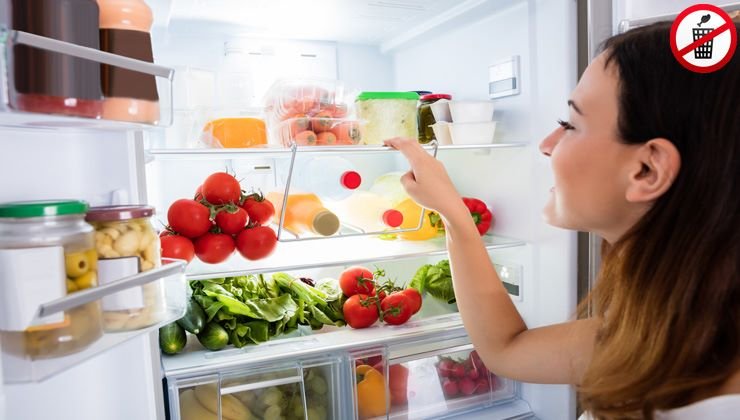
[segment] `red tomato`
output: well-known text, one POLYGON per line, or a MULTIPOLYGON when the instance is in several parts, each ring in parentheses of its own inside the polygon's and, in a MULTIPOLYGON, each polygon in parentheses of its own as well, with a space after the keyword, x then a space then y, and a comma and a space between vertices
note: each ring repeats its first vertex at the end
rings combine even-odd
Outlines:
POLYGON ((381 310, 383 314, 383 321, 391 325, 400 325, 406 322, 413 315, 409 299, 406 295, 399 293, 388 295, 381 303, 381 310))
POLYGON ((294 117, 290 119, 290 133, 291 137, 295 137, 299 133, 304 131, 309 130, 310 122, 309 118, 304 114, 299 114, 294 116, 294 117))
MULTIPOLYGON (((408 368, 400 364, 389 365, 388 372, 388 379, 391 402, 392 405, 402 405, 408 403, 408 395, 407 388, 409 372, 408 368)), ((385 370, 382 362, 372 366, 381 373, 385 370)))
POLYGON ((195 201, 199 201, 203 199, 204 198, 202 192, 202 185, 201 185, 197 187, 197 188, 194 195, 194 199, 195 201))
POLYGON ((296 144, 304 146, 307 145, 315 145, 317 140, 316 134, 313 131, 307 130, 299 133, 295 135, 294 140, 296 144))
POLYGON ((412 310, 412 314, 418 313, 421 308, 422 304, 422 299, 421 295, 417 290, 412 288, 409 288, 397 293, 405 294, 409 301, 410 306, 412 310))
POLYGON ((350 327, 355 328, 365 328, 370 326, 378 320, 379 316, 376 302, 376 298, 361 294, 356 294, 347 299, 343 306, 343 313, 345 320, 350 327))
POLYGON ((374 293, 374 289, 375 285, 373 279, 373 274, 368 268, 357 266, 352 266, 343 271, 340 275, 339 280, 340 287, 345 295, 349 297, 358 294, 370 295, 374 293))
POLYGON ((212 264, 220 263, 228 258, 233 252, 235 248, 234 241, 231 236, 224 234, 206 233, 206 234, 196 239, 194 242, 195 253, 201 261, 212 264))
POLYGON ((256 226, 242 231, 236 238, 236 247, 239 253, 245 258, 251 260, 256 260, 264 258, 271 254, 276 247, 277 239, 275 232, 269 227, 265 226, 256 226))
POLYGON ((188 238, 195 238, 204 234, 211 228, 212 224, 210 220, 210 213, 209 208, 196 201, 188 199, 179 199, 172 204, 168 210, 167 217, 169 226, 176 232, 188 238))
POLYGON ((319 133, 330 130, 332 127, 332 113, 328 111, 321 111, 311 118, 311 127, 314 132, 319 133))
POLYGON ((361 134, 358 122, 343 122, 334 126, 331 131, 335 134, 337 140, 337 144, 348 145, 358 144, 361 139, 361 134))
POLYGON ((325 132, 318 133, 316 145, 332 145, 336 144, 336 135, 329 131, 325 132))
POLYGON ((169 234, 160 238, 161 249, 161 257, 166 258, 182 259, 190 262, 193 258, 195 253, 194 246, 190 239, 182 236, 169 234))
POLYGON ((209 176, 202 185, 202 192, 204 197, 209 203, 219 205, 231 203, 238 203, 241 197, 241 187, 238 181, 230 174, 223 172, 218 172, 209 176))
POLYGON ((247 196, 245 200, 240 206, 247 211, 250 223, 256 225, 265 225, 269 223, 276 212, 273 205, 269 200, 266 200, 262 194, 252 194, 247 196))
POLYGON ((245 227, 249 219, 247 211, 240 207, 235 207, 235 209, 232 213, 225 209, 222 210, 217 213, 215 219, 216 225, 220 228, 222 233, 233 235, 239 234, 245 227))

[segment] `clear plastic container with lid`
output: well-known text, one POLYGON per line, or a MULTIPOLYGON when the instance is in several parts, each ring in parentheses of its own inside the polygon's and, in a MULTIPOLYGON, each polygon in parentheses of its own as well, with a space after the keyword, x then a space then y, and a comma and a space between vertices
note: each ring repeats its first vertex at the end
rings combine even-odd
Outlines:
MULTIPOLYGON (((95 227, 95 247, 98 258, 98 272, 101 285, 126 277, 150 270, 160 266, 160 241, 149 219, 155 212, 151 206, 111 206, 91 208, 85 219, 95 227)), ((104 325, 107 331, 124 331, 144 328, 157 324, 167 316, 166 300, 162 282, 152 282, 139 287, 128 289, 106 297, 102 299, 102 305, 104 325)))
POLYGON ((382 144, 384 140, 395 137, 402 137, 418 139, 417 108, 418 94, 414 92, 362 92, 357 98, 357 114, 359 119, 364 120, 365 124, 362 137, 362 144, 382 144))
POLYGON ((95 251, 93 229, 84 219, 88 206, 84 201, 37 201, 0 204, 0 334, 3 352, 18 357, 29 357, 33 359, 64 356, 83 350, 101 336, 103 331, 99 303, 95 302, 82 305, 68 311, 39 318, 36 316, 39 306, 80 290, 97 286, 97 255, 95 251))

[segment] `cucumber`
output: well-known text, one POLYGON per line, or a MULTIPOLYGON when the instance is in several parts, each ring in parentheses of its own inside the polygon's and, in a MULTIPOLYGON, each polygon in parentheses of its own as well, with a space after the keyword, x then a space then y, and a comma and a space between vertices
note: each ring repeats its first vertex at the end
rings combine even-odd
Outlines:
POLYGON ((199 304, 193 299, 189 299, 188 301, 185 315, 176 322, 188 332, 198 335, 206 324, 206 317, 205 313, 199 304))
POLYGON ((197 336, 198 339, 201 344, 208 349, 215 351, 220 350, 228 344, 229 338, 227 331, 220 325, 216 322, 211 322, 205 325, 205 326, 197 336))
POLYGON ((159 341, 160 349, 166 354, 177 354, 184 349, 187 339, 185 331, 182 327, 175 322, 173 322, 164 326, 159 329, 159 341))

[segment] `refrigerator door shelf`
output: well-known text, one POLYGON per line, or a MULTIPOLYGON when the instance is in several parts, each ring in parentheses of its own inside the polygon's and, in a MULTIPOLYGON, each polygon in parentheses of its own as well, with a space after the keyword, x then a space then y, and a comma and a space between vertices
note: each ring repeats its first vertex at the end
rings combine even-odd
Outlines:
POLYGON ((106 297, 125 290, 130 291, 138 289, 140 293, 144 293, 141 286, 159 283, 159 289, 164 291, 166 305, 151 311, 147 320, 148 327, 122 332, 106 332, 86 348, 81 351, 64 356, 49 358, 33 358, 24 353, 23 332, 5 334, 2 350, 3 378, 6 383, 39 382, 79 364, 130 339, 155 330, 164 325, 179 319, 184 314, 187 297, 187 291, 184 262, 173 260, 170 264, 139 274, 114 281, 102 286, 87 289, 41 305, 38 309, 36 317, 38 318, 79 308, 93 309, 97 312, 89 316, 100 318, 100 301, 106 297), (11 340, 10 334, 18 335, 11 340))
MULTIPOLYGON (((372 237, 337 238, 331 241, 322 241, 310 247, 299 242, 293 243, 279 243, 273 254, 263 259, 255 261, 248 261, 236 253, 224 262, 216 265, 203 263, 195 258, 187 267, 188 280, 197 280, 253 274, 290 271, 337 266, 337 267, 424 257, 428 256, 443 255, 447 253, 445 238, 442 236, 424 241, 408 241, 400 240, 390 241, 372 237), (348 255, 347 250, 362 249, 362 253, 348 255)), ((486 247, 489 251, 525 246, 526 242, 512 238, 490 235, 485 235, 483 239, 486 247)))
POLYGON ((121 131, 142 130, 171 125, 172 120, 172 82, 175 74, 173 69, 138 60, 21 31, 12 30, 0 24, 0 127, 25 128, 43 128, 53 130, 66 130, 121 131), (16 90, 13 58, 14 47, 23 45, 72 57, 107 65, 150 76, 156 80, 158 101, 135 100, 123 97, 109 98, 101 98, 100 112, 91 113, 91 109, 77 110, 77 98, 60 98, 38 94, 24 95, 16 90), (53 99, 63 101, 65 109, 46 113, 45 101, 53 99), (124 114, 116 114, 117 120, 107 119, 104 110, 112 105, 122 109, 124 114), (33 97, 33 103, 23 102, 26 97, 33 97), (33 113, 32 109, 41 111, 33 113))

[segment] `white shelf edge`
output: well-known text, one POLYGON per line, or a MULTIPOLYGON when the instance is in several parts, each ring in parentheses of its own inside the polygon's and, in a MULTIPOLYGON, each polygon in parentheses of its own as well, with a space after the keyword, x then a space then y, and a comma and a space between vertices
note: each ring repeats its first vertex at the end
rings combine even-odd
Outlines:
MULTIPOLYGON (((341 260, 323 261, 290 265, 272 266, 266 266, 240 269, 236 269, 225 271, 216 271, 199 274, 186 274, 188 280, 205 280, 214 278, 231 277, 243 275, 289 271, 310 269, 323 267, 355 265, 371 262, 384 262, 405 259, 410 259, 428 256, 442 255, 447 253, 446 247, 429 251, 422 251, 380 256, 375 257, 371 256, 341 260)), ((493 236, 492 240, 496 238, 508 241, 501 243, 487 243, 485 248, 489 251, 499 249, 518 247, 526 245, 525 241, 497 236, 493 236)))
POLYGON ((333 352, 364 349, 379 344, 386 345, 434 337, 440 341, 466 335, 459 312, 410 322, 400 326, 377 325, 364 329, 354 329, 347 327, 320 332, 305 336, 279 339, 256 345, 249 345, 242 348, 231 348, 215 352, 206 349, 172 356, 162 356, 162 363, 165 376, 169 378, 197 376, 249 365, 260 365, 288 357, 295 359, 333 352))

